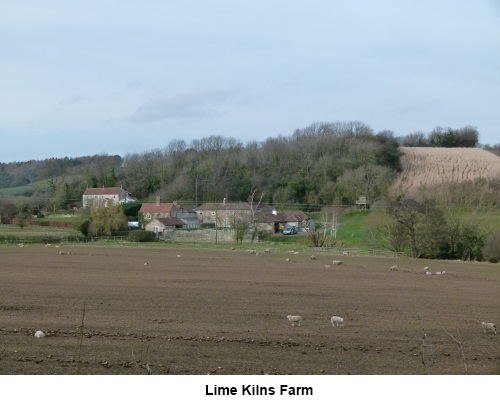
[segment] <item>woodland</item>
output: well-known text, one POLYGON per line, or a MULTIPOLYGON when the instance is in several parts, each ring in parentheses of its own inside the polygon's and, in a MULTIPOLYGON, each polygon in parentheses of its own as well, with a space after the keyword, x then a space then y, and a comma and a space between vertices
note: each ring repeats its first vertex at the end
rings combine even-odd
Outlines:
MULTIPOLYGON (((415 146, 478 147, 479 134, 476 128, 469 126, 458 129, 436 127, 430 134, 417 132, 397 137, 390 129, 375 133, 370 126, 358 121, 347 122, 317 123, 295 131, 289 136, 279 135, 260 142, 243 142, 235 138, 216 135, 187 142, 177 139, 170 140, 166 146, 122 156, 102 154, 90 156, 55 158, 18 162, 0 163, 0 199, 10 196, 4 189, 21 187, 18 194, 29 199, 30 203, 43 207, 62 208, 80 201, 86 187, 121 186, 141 201, 153 201, 158 194, 163 201, 180 201, 193 204, 226 200, 231 201, 247 201, 255 190, 263 194, 262 203, 277 206, 293 206, 307 209, 329 205, 350 205, 363 194, 372 202, 386 197, 399 169, 398 146, 415 146)), ((500 145, 484 147, 498 154, 500 145)))

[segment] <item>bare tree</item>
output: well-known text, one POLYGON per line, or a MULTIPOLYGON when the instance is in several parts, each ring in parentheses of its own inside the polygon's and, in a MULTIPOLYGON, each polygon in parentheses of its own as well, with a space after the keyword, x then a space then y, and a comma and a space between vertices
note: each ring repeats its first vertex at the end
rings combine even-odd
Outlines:
POLYGON ((257 192, 257 189, 254 189, 251 195, 250 201, 251 215, 251 223, 252 231, 251 240, 254 241, 258 233, 259 228, 258 217, 257 219, 257 214, 260 209, 262 200, 264 196, 264 191, 261 191, 259 199, 257 203, 254 202, 255 196, 257 192))

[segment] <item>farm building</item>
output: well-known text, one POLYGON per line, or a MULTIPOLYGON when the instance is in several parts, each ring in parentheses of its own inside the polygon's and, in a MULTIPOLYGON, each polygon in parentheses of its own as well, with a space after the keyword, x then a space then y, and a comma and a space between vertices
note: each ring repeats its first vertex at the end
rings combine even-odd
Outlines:
POLYGON ((258 214, 257 219, 259 223, 259 227, 263 232, 274 233, 278 233, 286 227, 286 219, 287 215, 282 212, 278 212, 275 208, 270 212, 266 210, 261 210, 258 214))
POLYGON ((143 203, 138 213, 143 215, 145 220, 150 220, 158 218, 171 218, 178 217, 182 211, 180 206, 174 201, 173 203, 161 203, 161 198, 157 195, 155 203, 143 203))
POLYGON ((305 229, 307 226, 309 217, 303 212, 299 210, 293 210, 289 211, 284 211, 283 213, 285 224, 286 226, 291 225, 289 226, 294 226, 299 230, 305 229))
POLYGON ((157 196, 155 203, 143 203, 139 211, 143 216, 146 221, 150 221, 154 219, 179 218, 184 222, 182 227, 195 228, 199 227, 199 222, 197 218, 196 212, 194 207, 180 205, 175 201, 171 203, 162 203, 160 196, 157 196))
POLYGON ((227 203, 224 198, 223 203, 206 203, 196 208, 197 219, 203 224, 212 224, 220 228, 230 228, 235 219, 250 219, 252 214, 251 207, 248 203, 244 202, 227 203))
POLYGON ((129 202, 135 202, 136 199, 132 197, 130 193, 121 187, 103 187, 99 188, 87 188, 83 194, 82 199, 82 207, 89 207, 99 205, 107 206, 114 205, 123 204, 129 202))
POLYGON ((146 230, 155 232, 157 235, 162 234, 166 231, 175 229, 186 228, 187 224, 180 218, 176 217, 168 218, 156 218, 147 223, 145 227, 146 230))

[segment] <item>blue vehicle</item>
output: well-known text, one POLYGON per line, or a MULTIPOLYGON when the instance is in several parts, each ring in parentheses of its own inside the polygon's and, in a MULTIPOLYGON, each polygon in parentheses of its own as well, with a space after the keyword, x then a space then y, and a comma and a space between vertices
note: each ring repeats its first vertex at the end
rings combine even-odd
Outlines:
POLYGON ((297 228, 294 226, 287 226, 283 231, 283 235, 292 235, 297 234, 297 228))

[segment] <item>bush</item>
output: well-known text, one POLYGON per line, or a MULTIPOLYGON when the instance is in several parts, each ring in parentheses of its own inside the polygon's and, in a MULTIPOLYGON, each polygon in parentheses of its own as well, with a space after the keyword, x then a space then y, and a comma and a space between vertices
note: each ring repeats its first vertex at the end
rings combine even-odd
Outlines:
POLYGON ((484 248, 483 253, 485 259, 493 263, 500 262, 500 231, 496 231, 488 236, 486 239, 484 248))
POLYGON ((151 231, 137 230, 133 230, 135 231, 130 231, 128 235, 128 241, 137 242, 151 242, 155 241, 157 237, 155 233, 151 231))

